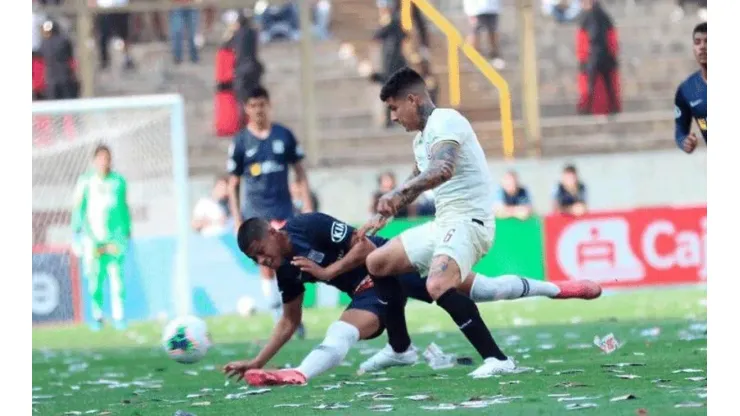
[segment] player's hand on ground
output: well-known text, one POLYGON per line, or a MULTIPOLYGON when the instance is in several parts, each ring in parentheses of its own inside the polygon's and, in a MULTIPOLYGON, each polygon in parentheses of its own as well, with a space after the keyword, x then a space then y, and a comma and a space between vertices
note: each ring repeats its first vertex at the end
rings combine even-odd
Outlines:
POLYGON ((236 377, 237 382, 243 379, 245 374, 248 370, 261 368, 261 366, 253 360, 245 360, 241 361, 234 361, 229 363, 224 366, 223 371, 228 378, 236 377))
POLYGON ((301 256, 296 256, 291 260, 291 264, 299 268, 303 272, 309 273, 316 278, 320 280, 325 281, 331 280, 335 276, 331 276, 327 271, 327 269, 322 267, 313 261, 301 256))
POLYGON ((687 153, 691 153, 694 151, 698 144, 698 138, 695 133, 690 133, 684 140, 682 144, 682 149, 687 153))

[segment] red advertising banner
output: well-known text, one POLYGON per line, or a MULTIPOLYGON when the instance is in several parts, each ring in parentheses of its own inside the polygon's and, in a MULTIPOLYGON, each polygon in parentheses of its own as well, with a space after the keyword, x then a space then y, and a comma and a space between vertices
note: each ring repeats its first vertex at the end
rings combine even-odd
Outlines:
POLYGON ((655 285, 701 283, 706 281, 706 216, 707 210, 705 206, 685 208, 647 208, 628 211, 595 213, 576 218, 556 215, 545 218, 545 250, 547 281, 558 281, 588 279, 598 282, 605 287, 631 287, 655 285))

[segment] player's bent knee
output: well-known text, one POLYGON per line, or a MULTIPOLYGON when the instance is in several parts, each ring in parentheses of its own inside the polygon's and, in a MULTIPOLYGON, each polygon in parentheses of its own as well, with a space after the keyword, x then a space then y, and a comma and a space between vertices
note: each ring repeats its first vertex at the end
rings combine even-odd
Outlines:
POLYGON ((428 277, 426 284, 426 288, 429 294, 435 301, 446 292, 451 288, 457 287, 456 286, 455 282, 449 279, 439 278, 429 279, 428 277))
POLYGON ((381 277, 392 275, 391 271, 390 264, 387 260, 387 256, 384 255, 384 250, 380 249, 376 249, 370 253, 366 259, 366 264, 368 271, 372 276, 381 277))

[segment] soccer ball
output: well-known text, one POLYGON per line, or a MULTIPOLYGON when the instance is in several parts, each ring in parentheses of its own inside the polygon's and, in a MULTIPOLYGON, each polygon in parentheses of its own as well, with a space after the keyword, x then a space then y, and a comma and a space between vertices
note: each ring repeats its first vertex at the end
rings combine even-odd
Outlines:
POLYGON ((205 355, 211 343, 206 323, 202 319, 192 316, 186 316, 174 319, 167 324, 164 329, 162 339, 162 344, 165 351, 172 359, 180 363, 191 364, 200 361, 205 355))

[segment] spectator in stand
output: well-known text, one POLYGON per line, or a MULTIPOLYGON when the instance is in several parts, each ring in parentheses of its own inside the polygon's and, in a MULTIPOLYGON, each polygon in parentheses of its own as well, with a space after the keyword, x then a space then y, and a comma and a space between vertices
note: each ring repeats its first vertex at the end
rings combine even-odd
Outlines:
POLYGON ((32 15, 32 96, 32 100, 40 100, 44 98, 44 68, 43 59, 41 55, 41 46, 43 38, 42 33, 42 25, 45 20, 45 16, 37 11, 37 4, 34 0, 32 15))
POLYGON ((610 39, 616 39, 612 17, 606 11, 599 0, 582 0, 582 5, 584 12, 579 33, 584 33, 588 40, 588 55, 583 65, 587 78, 587 97, 580 110, 584 114, 591 114, 597 87, 597 80, 602 80, 607 97, 608 107, 608 113, 618 113, 620 105, 615 86, 615 72, 618 67, 618 61, 616 47, 610 39))
POLYGON ((700 20, 704 22, 708 21, 707 20, 707 0, 676 0, 676 7, 673 12, 671 16, 672 20, 675 22, 682 20, 685 15, 686 11, 686 5, 689 3, 694 3, 698 6, 697 15, 700 20))
MULTIPOLYGON (((398 8, 392 9, 386 1, 378 1, 381 27, 374 34, 373 39, 381 43, 381 72, 372 74, 371 79, 375 82, 382 84, 392 74, 398 70, 406 66, 407 62, 403 52, 403 45, 406 38, 406 34, 402 27, 400 12, 398 8)), ((388 128, 394 127, 394 123, 391 118, 390 108, 385 107, 385 126, 388 128)))
POLYGON ((48 19, 43 25, 43 39, 40 48, 44 63, 45 94, 46 98, 56 100, 77 98, 79 90, 73 66, 74 64, 74 53, 72 43, 66 35, 61 32, 58 23, 48 19))
POLYGON ((234 83, 234 88, 236 96, 242 107, 246 101, 247 97, 252 90, 261 84, 261 79, 264 72, 264 67, 258 57, 258 43, 259 35, 256 29, 252 26, 251 21, 246 15, 240 14, 238 18, 238 28, 232 39, 232 44, 235 52, 234 83))
POLYGON ((331 22, 331 16, 332 6, 330 0, 313 0, 313 32, 315 37, 320 40, 325 40, 329 38, 330 34, 329 30, 331 22))
POLYGON ((224 234, 230 229, 229 218, 228 195, 228 177, 223 176, 218 178, 215 183, 210 196, 201 198, 197 203, 193 211, 192 226, 194 230, 204 236, 218 236, 224 234))
MULTIPOLYGON (((418 37, 419 46, 421 47, 419 53, 423 59, 430 59, 429 50, 430 44, 428 26, 419 8, 413 3, 411 3, 411 13, 413 24, 413 29, 415 30, 418 37)), ((377 0, 377 7, 389 7, 388 4, 393 4, 393 8, 394 12, 401 13, 402 1, 400 0, 377 0)))
MULTIPOLYGON (((148 13, 150 18, 154 34, 158 40, 163 42, 167 40, 167 38, 164 29, 162 14, 159 10, 148 13)), ((146 14, 144 13, 137 13, 132 16, 134 21, 132 23, 133 27, 131 38, 133 44, 142 41, 142 33, 144 29, 146 14)))
POLYGON ((532 204, 529 194, 526 188, 520 185, 517 174, 513 171, 509 171, 502 177, 501 187, 496 194, 496 201, 494 205, 494 212, 497 218, 516 218, 522 220, 527 220, 533 213, 532 204))
POLYGON ((299 39, 300 33, 300 16, 297 2, 293 1, 286 2, 283 4, 272 4, 266 0, 259 0, 254 7, 254 13, 255 19, 260 29, 260 41, 264 43, 278 41, 295 40, 299 39))
MULTIPOLYGON (((110 64, 110 59, 108 50, 110 42, 114 36, 119 38, 123 42, 124 62, 124 69, 129 70, 136 68, 134 62, 131 57, 129 48, 130 44, 129 33, 129 13, 122 12, 120 13, 101 13, 96 15, 96 23, 98 35, 98 48, 100 64, 100 69, 107 69, 110 64)), ((119 7, 128 5, 129 0, 97 0, 97 7, 104 8, 119 7)))
POLYGON ((579 15, 581 11, 580 0, 542 0, 542 14, 553 17, 558 23, 566 23, 574 21, 579 15))
POLYGON ((470 32, 468 36, 468 41, 475 49, 480 51, 480 36, 482 31, 486 31, 488 35, 490 49, 488 54, 491 64, 495 68, 500 70, 505 67, 505 62, 500 56, 497 27, 499 18, 500 0, 463 0, 464 13, 468 16, 470 23, 470 32))
POLYGON ((198 63, 198 49, 196 43, 196 37, 200 14, 198 10, 187 6, 195 1, 193 0, 175 0, 175 2, 183 6, 169 11, 169 21, 170 39, 172 43, 172 51, 175 64, 181 64, 183 57, 183 39, 187 42, 191 62, 198 63))
POLYGON ((587 212, 587 198, 586 187, 579 179, 575 165, 568 165, 564 168, 560 182, 556 186, 553 195, 553 208, 554 212, 567 215, 580 216, 587 212))

